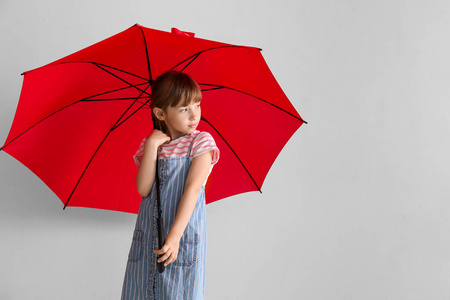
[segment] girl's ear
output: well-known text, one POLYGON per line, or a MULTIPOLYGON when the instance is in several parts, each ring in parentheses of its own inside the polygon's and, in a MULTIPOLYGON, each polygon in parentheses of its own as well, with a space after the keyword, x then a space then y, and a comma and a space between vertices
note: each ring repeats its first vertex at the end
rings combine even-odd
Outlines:
POLYGON ((165 117, 164 111, 161 109, 157 107, 155 107, 154 109, 153 107, 153 112, 155 116, 156 116, 158 120, 163 121, 164 121, 165 117))

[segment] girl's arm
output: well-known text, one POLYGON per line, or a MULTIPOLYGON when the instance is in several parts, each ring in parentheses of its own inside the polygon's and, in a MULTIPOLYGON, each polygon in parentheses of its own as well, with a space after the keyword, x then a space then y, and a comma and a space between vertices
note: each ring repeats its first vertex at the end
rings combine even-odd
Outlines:
POLYGON ((144 148, 144 154, 143 154, 138 172, 136 176, 136 184, 138 192, 141 196, 145 197, 149 195, 155 178, 156 171, 157 151, 159 146, 166 142, 170 141, 170 139, 167 135, 162 132, 158 130, 153 130, 151 134, 147 138, 144 148))
POLYGON ((209 151, 194 158, 190 167, 188 175, 186 180, 184 192, 180 201, 174 222, 169 232, 166 237, 164 246, 160 249, 153 252, 160 255, 165 254, 157 262, 161 262, 167 259, 164 265, 166 266, 176 260, 177 257, 180 240, 190 219, 196 204, 199 192, 210 170, 212 159, 212 151, 209 151))

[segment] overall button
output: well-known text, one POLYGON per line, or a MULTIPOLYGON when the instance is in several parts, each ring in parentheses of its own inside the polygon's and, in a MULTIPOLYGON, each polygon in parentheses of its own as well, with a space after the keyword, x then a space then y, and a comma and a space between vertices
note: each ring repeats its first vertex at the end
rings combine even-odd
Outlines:
POLYGON ((157 236, 155 235, 157 235, 157 230, 155 228, 153 231, 153 235, 157 236))
POLYGON ((154 265, 151 265, 151 271, 155 270, 154 269, 154 265))

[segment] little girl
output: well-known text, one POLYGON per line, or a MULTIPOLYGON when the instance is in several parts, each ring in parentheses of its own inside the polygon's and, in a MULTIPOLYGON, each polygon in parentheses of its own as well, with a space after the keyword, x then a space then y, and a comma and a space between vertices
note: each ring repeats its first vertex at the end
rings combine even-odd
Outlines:
POLYGON ((137 190, 143 196, 138 215, 127 265, 121 299, 204 299, 206 248, 206 226, 204 186, 213 166, 219 159, 219 151, 210 133, 196 131, 201 115, 201 92, 197 83, 187 74, 171 71, 158 77, 152 85, 152 96, 151 107, 152 117, 157 119, 158 127, 162 130, 153 130, 151 134, 143 140, 134 158, 136 164, 139 168, 136 179, 137 190), (155 175, 158 171, 160 182, 161 208, 166 237, 164 246, 158 250, 156 189, 155 175), (159 274, 157 270, 157 262, 165 262, 165 271, 159 274), (158 154, 159 170, 156 170, 158 154))

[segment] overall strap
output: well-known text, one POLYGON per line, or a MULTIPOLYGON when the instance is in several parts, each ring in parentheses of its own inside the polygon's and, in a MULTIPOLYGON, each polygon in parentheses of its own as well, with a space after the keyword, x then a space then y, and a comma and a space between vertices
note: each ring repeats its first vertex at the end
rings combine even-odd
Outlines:
POLYGON ((191 158, 190 157, 191 151, 195 140, 200 134, 202 132, 200 132, 196 135, 195 136, 191 142, 190 146, 189 147, 187 157, 191 158))

